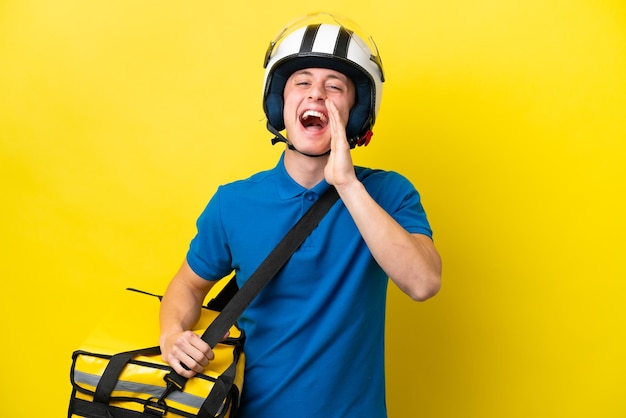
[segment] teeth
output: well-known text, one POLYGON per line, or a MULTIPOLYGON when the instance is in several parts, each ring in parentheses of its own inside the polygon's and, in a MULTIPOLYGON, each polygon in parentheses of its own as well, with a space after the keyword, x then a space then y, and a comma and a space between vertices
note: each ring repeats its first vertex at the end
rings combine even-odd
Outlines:
POLYGON ((323 113, 316 111, 312 110, 309 110, 305 111, 302 117, 302 120, 306 120, 310 117, 315 117, 319 118, 322 122, 326 122, 326 117, 323 113))

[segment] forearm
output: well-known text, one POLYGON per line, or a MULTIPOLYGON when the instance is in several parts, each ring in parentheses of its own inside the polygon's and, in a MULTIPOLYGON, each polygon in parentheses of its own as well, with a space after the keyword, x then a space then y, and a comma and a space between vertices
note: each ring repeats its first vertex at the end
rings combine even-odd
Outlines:
POLYGON ((349 211, 370 251, 377 262, 395 284, 404 292, 416 300, 425 300, 435 295, 440 288, 441 274, 441 263, 439 255, 429 237, 422 235, 409 233, 390 216, 369 194, 361 182, 353 181, 346 185, 337 188, 340 196, 349 211))
POLYGON ((200 339, 198 335, 190 331, 199 319, 202 304, 207 293, 214 283, 206 280, 195 274, 185 261, 179 271, 171 281, 161 303, 160 318, 161 334, 159 342, 161 349, 162 358, 178 373, 186 377, 191 377, 196 373, 202 371, 209 361, 213 359, 213 352, 207 343, 200 339))
POLYGON ((168 335, 192 329, 199 319, 201 307, 206 294, 213 284, 195 275, 186 262, 185 262, 170 283, 162 299, 159 318, 160 322, 161 338, 168 335))
POLYGON ((185 288, 178 283, 173 281, 170 285, 161 302, 160 317, 160 323, 161 337, 175 333, 191 329, 199 319, 201 305, 189 290, 185 288))

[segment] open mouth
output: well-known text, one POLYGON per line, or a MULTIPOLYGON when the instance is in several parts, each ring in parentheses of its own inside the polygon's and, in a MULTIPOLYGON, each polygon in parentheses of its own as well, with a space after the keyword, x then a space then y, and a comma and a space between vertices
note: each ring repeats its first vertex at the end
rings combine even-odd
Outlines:
POLYGON ((300 121, 305 128, 320 129, 320 130, 326 127, 328 123, 327 116, 323 113, 318 111, 312 110, 306 110, 300 117, 300 121))

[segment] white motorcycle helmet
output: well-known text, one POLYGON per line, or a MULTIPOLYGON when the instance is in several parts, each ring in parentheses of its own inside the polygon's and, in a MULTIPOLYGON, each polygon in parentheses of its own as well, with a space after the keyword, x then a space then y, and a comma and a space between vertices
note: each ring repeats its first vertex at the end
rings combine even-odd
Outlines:
POLYGON ((285 27, 271 43, 267 51, 264 65, 265 71, 263 105, 267 120, 268 129, 278 137, 272 142, 281 141, 289 143, 278 132, 284 129, 283 108, 283 93, 287 79, 296 71, 306 68, 326 68, 341 72, 350 78, 354 83, 356 92, 356 102, 350 113, 346 128, 347 137, 351 147, 358 145, 367 145, 372 135, 372 128, 379 110, 384 79, 382 63, 375 44, 371 38, 362 35, 362 31, 353 23, 342 17, 326 13, 316 13, 301 18, 285 27))

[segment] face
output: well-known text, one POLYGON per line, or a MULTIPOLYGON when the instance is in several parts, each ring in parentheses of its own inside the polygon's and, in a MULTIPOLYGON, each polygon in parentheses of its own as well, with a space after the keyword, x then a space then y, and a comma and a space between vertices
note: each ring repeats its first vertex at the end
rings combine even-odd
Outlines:
POLYGON ((350 110, 355 103, 355 89, 352 81, 342 73, 333 70, 320 68, 308 68, 293 73, 287 81, 284 91, 284 108, 283 113, 288 139, 298 150, 313 154, 320 154, 326 152, 330 146, 330 129, 328 113, 324 100, 329 99, 336 106, 343 121, 347 123, 350 110))

